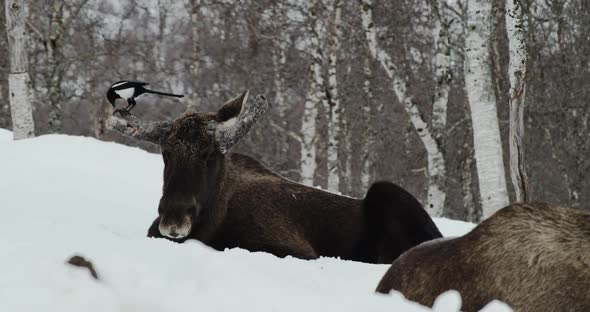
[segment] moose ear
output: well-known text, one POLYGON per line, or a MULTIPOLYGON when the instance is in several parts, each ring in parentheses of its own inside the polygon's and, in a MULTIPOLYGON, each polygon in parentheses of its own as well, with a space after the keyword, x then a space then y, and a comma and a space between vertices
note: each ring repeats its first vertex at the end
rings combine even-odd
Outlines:
POLYGON ((218 120, 222 123, 232 123, 236 121, 235 119, 239 116, 248 99, 249 91, 247 90, 240 95, 226 102, 222 107, 217 113, 218 120))

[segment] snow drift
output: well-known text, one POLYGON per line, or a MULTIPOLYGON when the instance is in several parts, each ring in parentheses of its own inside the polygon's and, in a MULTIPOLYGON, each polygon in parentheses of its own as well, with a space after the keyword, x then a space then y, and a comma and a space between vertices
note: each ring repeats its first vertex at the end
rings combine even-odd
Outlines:
MULTIPOLYGON (((2 249, 0 260, 0 311, 181 311, 187 309, 209 311, 333 311, 429 311, 429 309, 404 299, 399 293, 386 296, 374 294, 374 288, 389 266, 359 263, 330 258, 308 261, 291 258, 281 259, 265 253, 253 253, 240 249, 216 251, 196 241, 191 241, 181 245, 164 240, 145 238, 146 230, 156 216, 161 187, 163 165, 160 156, 147 153, 139 149, 83 137, 50 135, 22 141, 13 141, 11 132, 0 129, 0 208, 3 221, 0 230, 0 245, 2 249), (64 264, 75 253, 92 261, 101 281, 94 281, 87 271, 64 264)), ((471 229, 473 224, 437 218, 436 222, 444 236, 462 235, 471 229)), ((434 311, 459 311, 460 297, 453 291, 440 296, 434 307, 434 311)), ((487 307, 486 311, 509 311, 506 306, 497 302, 487 307)))

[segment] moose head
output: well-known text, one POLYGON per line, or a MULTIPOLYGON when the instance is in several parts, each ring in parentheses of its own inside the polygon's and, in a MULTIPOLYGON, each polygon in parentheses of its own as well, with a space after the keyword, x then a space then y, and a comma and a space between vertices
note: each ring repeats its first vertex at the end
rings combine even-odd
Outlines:
POLYGON ((147 122, 142 121, 131 115, 112 116, 106 125, 111 129, 133 138, 159 144, 165 165, 164 173, 163 193, 159 203, 158 212, 160 216, 159 229, 161 234, 172 239, 182 240, 190 234, 193 226, 203 220, 214 219, 211 213, 221 213, 210 208, 216 203, 215 197, 219 193, 224 172, 224 154, 245 135, 267 108, 268 104, 264 96, 258 95, 252 104, 248 105, 248 91, 225 103, 218 112, 210 113, 197 112, 185 114, 174 121, 147 122))

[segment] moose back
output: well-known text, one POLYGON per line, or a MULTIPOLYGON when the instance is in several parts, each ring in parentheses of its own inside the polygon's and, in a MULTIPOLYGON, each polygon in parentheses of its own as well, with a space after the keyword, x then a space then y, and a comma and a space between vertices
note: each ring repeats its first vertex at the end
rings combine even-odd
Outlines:
POLYGON ((583 211, 554 206, 539 202, 513 204, 500 210, 482 222, 471 232, 461 237, 434 240, 413 248, 405 253, 395 261, 379 283, 376 291, 387 294, 393 289, 401 292, 406 298, 430 307, 440 294, 450 289, 458 290, 463 301, 462 311, 478 311, 494 299, 503 301, 516 311, 590 311, 590 214, 583 211))

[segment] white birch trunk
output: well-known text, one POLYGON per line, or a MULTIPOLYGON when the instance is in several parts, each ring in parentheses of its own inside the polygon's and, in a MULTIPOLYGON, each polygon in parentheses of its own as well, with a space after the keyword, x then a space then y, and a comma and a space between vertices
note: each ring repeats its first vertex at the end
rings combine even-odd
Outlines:
POLYGON ((10 54, 11 70, 9 76, 9 85, 11 112, 13 129, 13 136, 15 140, 34 137, 34 126, 31 103, 31 84, 28 72, 27 43, 27 33, 25 28, 26 18, 26 14, 24 0, 5 0, 5 4, 7 31, 10 54))
MULTIPOLYGON (((372 92, 371 81, 372 73, 370 59, 365 57, 363 65, 364 80, 363 85, 363 90, 367 100, 365 105, 363 108, 364 121, 366 126, 365 129, 365 136, 366 140, 362 140, 364 146, 362 147, 363 155, 361 173, 361 183, 364 190, 368 190, 371 179, 371 170, 370 168, 373 158, 372 158, 374 146, 374 140, 375 136, 373 127, 372 112, 373 93, 372 92)), ((347 165, 350 166, 350 160, 347 165)))
MULTIPOLYGON (((341 8, 342 2, 339 0, 332 0, 330 11, 333 19, 330 31, 331 49, 328 58, 329 63, 328 72, 328 89, 331 96, 329 104, 330 117, 329 124, 328 166, 328 190, 338 192, 340 188, 340 164, 338 155, 341 147, 339 141, 341 134, 340 122, 342 110, 338 91, 337 70, 338 53, 340 49, 341 27, 341 8)), ((344 176, 347 180, 351 176, 344 176)))
POLYGON ((510 159, 510 170, 512 183, 515 191, 516 201, 529 201, 530 192, 529 188, 528 179, 525 168, 524 155, 524 104, 526 87, 525 83, 526 75, 526 48, 523 17, 523 10, 522 5, 519 0, 506 0, 506 26, 509 43, 509 53, 510 57, 509 66, 510 88, 509 98, 510 114, 510 132, 509 137, 510 159))
POLYGON ((470 105, 473 128, 475 156, 478 176, 483 218, 487 218, 496 211, 509 203, 502 153, 502 144, 500 135, 495 96, 491 79, 490 56, 490 41, 491 35, 490 30, 491 2, 484 0, 468 0, 466 41, 465 54, 465 78, 468 98, 470 105))
POLYGON ((323 91, 324 81, 322 73, 322 68, 323 60, 320 48, 320 42, 324 29, 316 13, 317 7, 317 1, 310 1, 308 4, 308 25, 309 31, 308 50, 312 59, 310 66, 310 84, 305 104, 301 133, 302 137, 301 154, 301 183, 312 186, 314 185, 314 175, 317 168, 317 162, 316 158, 317 150, 316 144, 317 134, 317 127, 316 122, 318 115, 318 106, 321 105, 324 99, 323 91))
POLYGON ((435 70, 434 76, 435 84, 435 89, 433 102, 432 125, 433 136, 440 142, 439 144, 444 145, 447 120, 447 107, 449 96, 451 76, 450 67, 450 42, 448 24, 445 11, 438 1, 430 1, 431 8, 434 16, 434 26, 435 52, 436 50, 434 66, 435 70))
POLYGON ((440 147, 433 136, 429 126, 423 119, 421 114, 413 100, 407 93, 407 82, 398 74, 397 69, 390 56, 378 45, 376 33, 373 20, 372 7, 372 0, 361 0, 362 22, 370 51, 373 57, 379 61, 389 77, 392 81, 392 87, 399 101, 403 106, 427 151, 427 156, 429 177, 428 188, 428 201, 427 210, 430 215, 435 216, 441 216, 444 208, 444 201, 445 195, 444 184, 440 184, 445 178, 445 168, 443 155, 440 147))

